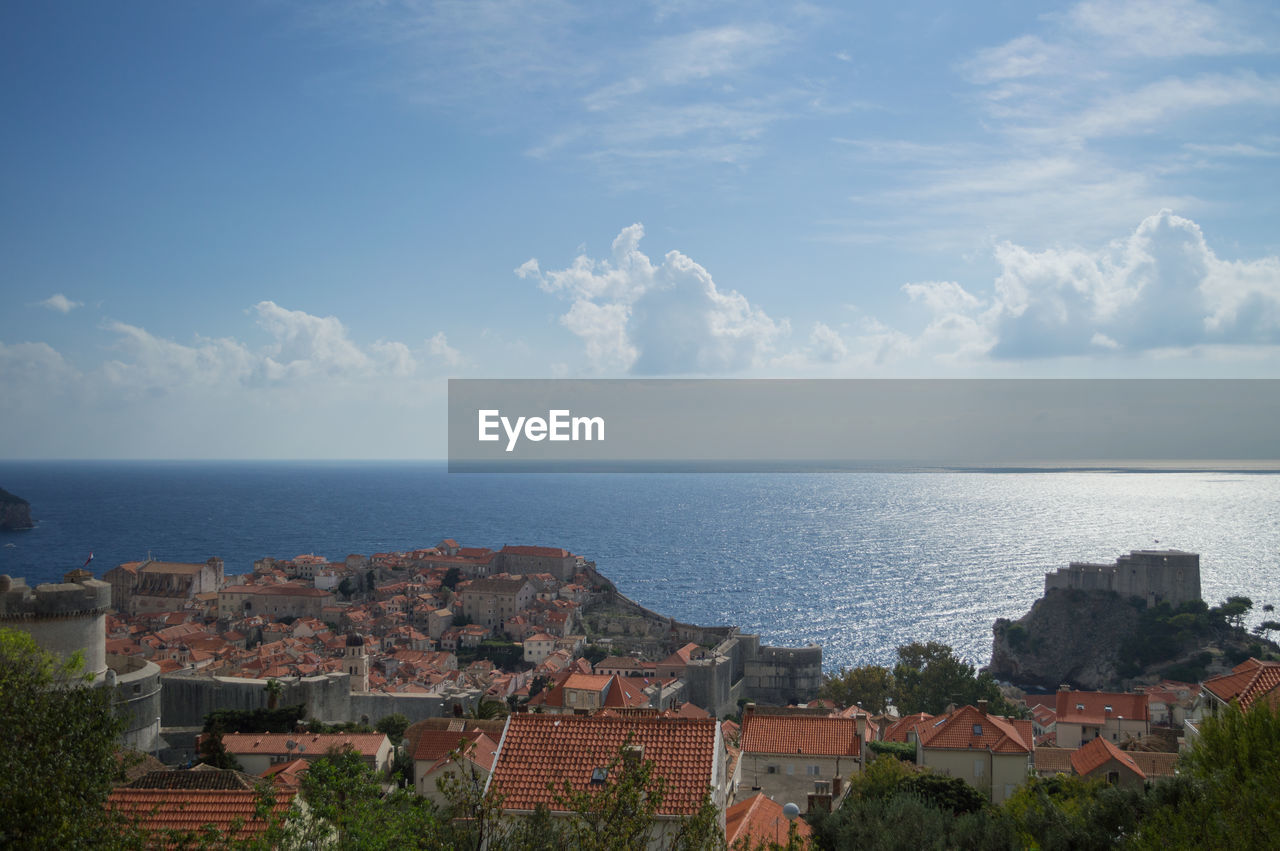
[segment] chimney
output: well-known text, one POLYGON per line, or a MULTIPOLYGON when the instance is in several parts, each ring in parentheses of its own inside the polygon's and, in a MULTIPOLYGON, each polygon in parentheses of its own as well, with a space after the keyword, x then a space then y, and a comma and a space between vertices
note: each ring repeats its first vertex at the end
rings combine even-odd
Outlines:
POLYGON ((866 715, 858 715, 855 720, 856 728, 858 737, 861 739, 865 738, 866 726, 866 715))
POLYGON ((1058 688, 1059 692, 1067 692, 1071 691, 1071 686, 1068 684, 1060 684, 1058 688))
POLYGON ((987 713, 988 707, 988 701, 985 699, 980 699, 976 702, 978 711, 984 715, 988 714, 987 713))

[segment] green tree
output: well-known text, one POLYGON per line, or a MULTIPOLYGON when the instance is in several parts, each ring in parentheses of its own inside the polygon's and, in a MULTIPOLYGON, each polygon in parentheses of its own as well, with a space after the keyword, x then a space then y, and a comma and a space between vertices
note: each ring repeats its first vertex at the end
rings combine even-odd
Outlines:
POLYGON ((402 740, 410 722, 406 716, 400 713, 394 713, 380 719, 374 726, 375 731, 386 734, 393 744, 397 744, 402 740))
POLYGON ((350 576, 344 576, 337 588, 338 591, 344 599, 348 599, 358 590, 357 586, 352 580, 350 576))
POLYGON ((442 585, 450 590, 454 590, 462 577, 461 570, 456 567, 449 567, 446 571, 442 581, 442 585))
POLYGON ((509 713, 509 708, 501 701, 487 699, 482 699, 467 713, 467 717, 478 720, 495 720, 505 718, 509 713))
POLYGON ((104 802, 117 775, 116 738, 123 725, 111 709, 112 690, 91 685, 79 654, 65 663, 38 647, 28 633, 0 629, 0 767, 0 847, 48 849, 101 846, 107 841, 104 802))
POLYGON ((428 800, 406 790, 397 790, 384 795, 381 780, 356 752, 349 749, 330 753, 312 762, 303 780, 302 793, 310 813, 293 815, 287 825, 288 841, 282 844, 298 847, 321 846, 334 839, 338 849, 367 849, 371 851, 390 851, 394 849, 440 849, 454 847, 447 828, 428 800))
POLYGON ((224 729, 220 723, 214 722, 200 738, 197 753, 197 762, 221 769, 243 770, 241 764, 227 751, 223 742, 224 729))
POLYGON ((1234 703, 1215 717, 1205 717, 1200 727, 1200 738, 1180 762, 1179 770, 1189 783, 1166 791, 1164 800, 1143 823, 1135 844, 1139 848, 1193 847, 1235 849, 1271 847, 1280 833, 1280 757, 1280 714, 1263 699, 1244 712, 1234 703))
POLYGON ((893 674, 884 666, 864 665, 854 668, 841 667, 835 674, 824 674, 819 696, 830 699, 844 707, 859 705, 873 713, 883 712, 894 691, 893 674))
POLYGON ((931 641, 926 643, 915 642, 898 648, 898 661, 893 671, 896 702, 903 713, 926 712, 936 715, 945 712, 948 705, 953 703, 957 705, 974 704, 979 700, 987 700, 992 714, 1016 714, 1017 710, 1005 700, 993 678, 987 673, 978 674, 974 666, 956 657, 951 647, 939 642, 931 641))

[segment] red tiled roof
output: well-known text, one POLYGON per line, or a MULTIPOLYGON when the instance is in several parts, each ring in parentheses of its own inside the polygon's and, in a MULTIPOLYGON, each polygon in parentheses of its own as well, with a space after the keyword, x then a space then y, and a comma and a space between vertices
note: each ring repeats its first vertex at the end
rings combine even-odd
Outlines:
POLYGON ((1097 737, 1072 753, 1070 762, 1074 772, 1084 778, 1109 762, 1115 760, 1144 780, 1146 775, 1129 754, 1121 750, 1105 738, 1097 737))
POLYGON ((1071 759, 1075 752, 1071 749, 1052 747, 1041 747, 1037 746, 1034 750, 1034 769, 1039 774, 1046 774, 1057 773, 1070 774, 1072 770, 1072 763, 1071 759))
POLYGON ((557 807, 550 785, 561 786, 566 780, 574 791, 590 791, 593 770, 606 766, 617 758, 624 744, 642 747, 644 759, 654 762, 654 775, 666 780, 666 795, 659 812, 663 815, 686 815, 696 812, 711 784, 717 722, 713 719, 680 719, 522 714, 510 717, 489 787, 504 796, 504 807, 515 810, 532 810, 539 804, 557 807))
POLYGON ((965 706, 938 720, 920 725, 917 730, 923 748, 933 749, 987 750, 993 753, 1031 753, 1033 736, 1032 722, 1028 720, 1015 720, 987 714, 972 706, 965 706))
POLYGON ((900 718, 886 728, 882 735, 882 740, 888 742, 907 742, 909 733, 919 725, 932 720, 934 716, 927 713, 916 713, 900 718))
MULTIPOLYGON (((224 837, 245 838, 263 833, 267 827, 266 822, 254 817, 258 794, 251 790, 213 790, 116 788, 109 794, 107 806, 127 817, 136 818, 140 827, 149 831, 171 831, 181 833, 201 833, 208 825, 224 837), (233 834, 232 827, 237 822, 240 828, 233 834)), ((281 817, 290 809, 297 793, 288 789, 276 789, 276 804, 272 810, 274 816, 281 817)))
MULTIPOLYGON (((726 842, 731 848, 741 841, 745 847, 755 847, 761 843, 775 843, 785 846, 789 836, 790 824, 783 811, 783 806, 760 793, 756 794, 728 808, 725 814, 725 828, 726 842)), ((802 818, 795 818, 796 834, 801 840, 807 840, 813 831, 802 818)))
POLYGON ((1111 719, 1119 718, 1142 721, 1149 721, 1149 703, 1147 694, 1070 691, 1058 691, 1056 697, 1055 715, 1058 723, 1100 725, 1111 719))
POLYGON ((1142 770, 1146 777, 1170 777, 1175 775, 1179 754, 1175 753, 1131 751, 1127 752, 1142 770))
POLYGON ((797 715, 762 715, 749 711, 743 715, 741 741, 742 752, 842 756, 858 756, 861 751, 861 739, 858 735, 856 721, 852 719, 829 716, 797 715))
POLYGON ((568 557, 572 555, 569 551, 561 548, 555 548, 536 546, 513 546, 509 545, 503 547, 502 553, 514 555, 535 557, 558 558, 568 557))
POLYGON ((306 773, 310 764, 304 759, 299 758, 288 762, 280 763, 269 767, 260 774, 262 778, 272 779, 275 784, 281 786, 296 787, 300 785, 302 780, 302 775, 306 773))
POLYGON ((457 731, 449 730, 424 730, 419 736, 413 755, 414 760, 428 760, 433 761, 446 757, 451 753, 460 749, 466 750, 484 733, 478 730, 457 731))
POLYGON ((223 744, 228 753, 246 755, 258 754, 279 755, 294 755, 317 758, 334 749, 343 750, 349 745, 354 751, 363 755, 374 756, 388 739, 383 733, 365 734, 354 733, 324 734, 223 733, 223 744), (291 740, 296 744, 292 750, 287 746, 291 740))
POLYGON ((1280 685, 1280 663, 1261 661, 1255 658, 1251 658, 1232 669, 1232 673, 1208 679, 1203 684, 1203 688, 1224 702, 1237 701, 1241 709, 1247 710, 1259 697, 1273 694, 1280 685))
POLYGON ((233 585, 222 588, 221 593, 231 593, 265 595, 282 595, 312 597, 332 597, 332 593, 315 588, 289 583, 268 585, 233 585))

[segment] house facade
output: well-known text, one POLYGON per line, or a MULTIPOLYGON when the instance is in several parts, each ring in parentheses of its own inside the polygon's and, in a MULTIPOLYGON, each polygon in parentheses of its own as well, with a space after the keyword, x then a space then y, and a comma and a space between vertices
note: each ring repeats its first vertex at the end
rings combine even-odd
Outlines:
POLYGON ((966 706, 951 713, 919 724, 909 738, 914 738, 917 746, 917 764, 930 767, 936 772, 961 779, 988 795, 992 803, 1001 804, 1026 782, 1032 767, 1033 741, 1032 721, 1006 718, 988 714, 984 700, 977 706, 966 706))
POLYGON ((776 801, 795 803, 803 813, 815 808, 830 808, 836 805, 846 791, 845 780, 862 769, 862 745, 866 729, 866 717, 846 718, 834 716, 786 714, 760 714, 753 704, 748 704, 742 717, 737 783, 738 788, 762 793, 776 801))

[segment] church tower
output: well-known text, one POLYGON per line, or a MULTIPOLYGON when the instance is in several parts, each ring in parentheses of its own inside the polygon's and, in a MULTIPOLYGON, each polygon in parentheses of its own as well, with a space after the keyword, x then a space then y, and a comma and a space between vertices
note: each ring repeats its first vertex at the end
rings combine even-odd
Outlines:
POLYGON ((352 633, 347 636, 345 644, 343 665, 344 669, 351 677, 351 692, 367 692, 369 688, 369 665, 363 638, 359 634, 352 633))

